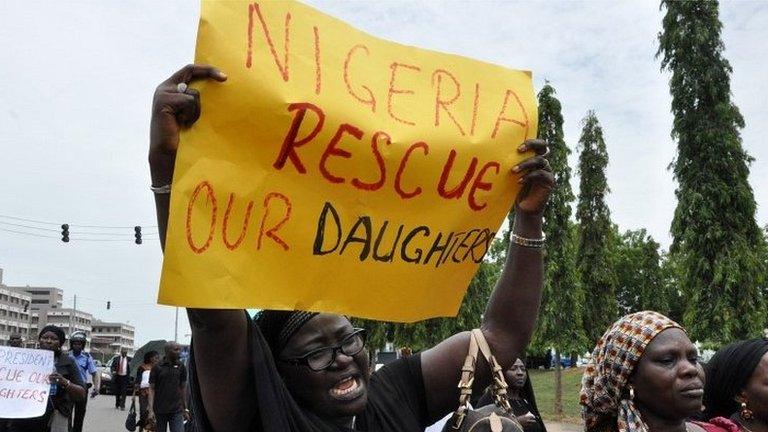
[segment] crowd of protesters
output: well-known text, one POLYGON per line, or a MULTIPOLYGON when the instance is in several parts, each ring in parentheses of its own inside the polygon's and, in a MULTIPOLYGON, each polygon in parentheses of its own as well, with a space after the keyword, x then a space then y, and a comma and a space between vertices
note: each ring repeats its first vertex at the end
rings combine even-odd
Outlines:
MULTIPOLYGON (((146 353, 135 377, 134 395, 139 397, 139 428, 178 432, 188 427, 198 431, 273 431, 326 432, 349 431, 394 432, 423 431, 443 418, 445 431, 477 430, 547 432, 522 358, 535 325, 543 287, 543 213, 554 184, 546 142, 533 139, 511 147, 528 157, 513 169, 523 186, 516 202, 508 255, 500 278, 489 299, 479 331, 458 333, 432 348, 396 360, 375 371, 370 366, 364 329, 355 328, 347 316, 319 312, 263 310, 255 317, 238 310, 187 309, 194 342, 187 367, 179 360, 179 344, 167 343, 162 361, 157 352, 146 353), (480 413, 487 429, 471 429, 462 421, 480 413)), ((768 432, 768 341, 762 338, 735 342, 719 350, 706 366, 699 361, 698 351, 681 325, 654 311, 641 311, 619 318, 598 340, 583 374, 580 402, 585 432, 768 432)), ((202 95, 191 87, 196 81, 215 81, 225 86, 226 75, 212 66, 188 65, 157 87, 153 102, 149 158, 161 243, 164 248, 175 157, 181 130, 192 126, 200 115, 202 95)), ((85 335, 70 334, 70 355, 61 354, 66 338, 60 327, 47 326, 38 333, 38 348, 53 351, 56 368, 49 381, 58 389, 50 398, 45 416, 31 419, 0 420, 0 432, 81 431, 88 386, 98 393, 99 377, 91 358, 83 352, 85 335)), ((125 409, 125 389, 131 372, 125 350, 111 365, 117 391, 115 408, 125 409)), ((20 345, 16 337, 9 344, 20 345)))
MULTIPOLYGON (((468 332, 458 334, 430 349, 396 361, 372 373, 365 348, 365 330, 354 328, 346 316, 299 311, 263 311, 253 320, 245 312, 188 309, 195 344, 190 361, 190 398, 196 430, 289 431, 421 431, 437 420, 463 411, 455 409, 466 389, 456 383, 470 365, 475 374, 470 382, 479 387, 493 386, 493 396, 486 395, 475 401, 478 406, 491 402, 498 405, 500 392, 519 429, 529 432, 546 431, 521 356, 526 347, 537 316, 542 286, 542 214, 554 183, 544 142, 530 139, 517 147, 517 151, 534 153, 512 171, 520 174, 523 188, 517 200, 508 257, 500 279, 490 297, 480 330, 499 364, 504 365, 506 381, 499 392, 499 378, 480 367, 487 361, 464 362, 474 340, 468 332), (220 367, 226 361, 230 371, 222 375, 220 367)), ((695 346, 681 326, 658 312, 642 311, 621 318, 600 338, 585 370, 580 397, 586 432, 701 432, 768 432, 768 343, 762 339, 738 342, 717 352, 710 365, 708 382, 695 346)), ((157 87, 153 102, 149 159, 162 246, 164 242, 176 151, 180 144, 179 131, 192 126, 200 115, 202 95, 190 86, 199 81, 213 81, 225 86, 226 75, 214 67, 189 64, 157 87)), ((468 430, 458 423, 447 423, 444 430, 468 430)), ((490 430, 504 430, 497 418, 490 430)))
MULTIPOLYGON (((644 311, 625 316, 614 323, 597 343, 584 372, 580 399, 585 432, 653 432, 657 431, 702 432, 762 432, 768 430, 768 338, 759 338, 735 342, 720 349, 706 365, 699 362, 697 349, 679 324, 656 312, 644 311)), ((61 348, 66 340, 64 332, 56 326, 46 326, 38 336, 38 348, 54 351, 56 370, 49 380, 59 388, 50 398, 45 415, 30 419, 0 419, 0 432, 52 431, 63 432, 82 430, 87 388, 93 384, 93 392, 98 390, 98 378, 89 356, 82 352, 84 335, 76 333, 69 337, 70 354, 62 354, 61 348)), ((140 414, 139 429, 178 432, 185 430, 184 424, 191 416, 187 403, 187 369, 179 360, 179 344, 167 343, 162 361, 156 350, 146 353, 136 375, 134 394, 139 396, 140 414)), ((524 361, 518 358, 505 371, 510 406, 522 432, 546 432, 524 361)), ((344 341, 320 363, 319 353, 304 357, 307 362, 300 364, 308 369, 305 378, 353 361, 357 349, 363 352, 363 339, 359 338, 359 345, 344 341)), ((332 322, 321 314, 286 312, 281 314, 297 325, 296 315, 303 315, 305 322, 297 327, 297 334, 314 320, 332 322)), ((472 405, 479 407, 495 404, 491 392, 475 394, 472 405)), ((395 400, 377 402, 395 406, 395 400)), ((276 327, 283 332, 287 321, 276 327)), ((425 425, 409 430, 424 430, 425 425)), ((239 430, 270 430, 245 428, 239 430)), ((21 347, 15 340, 12 346, 21 347)), ((360 429, 374 431, 387 429, 360 429)))
MULTIPOLYGON (((100 375, 95 361, 90 354, 84 351, 87 339, 85 333, 77 331, 69 336, 69 353, 62 350, 67 340, 64 330, 54 325, 49 325, 40 330, 35 348, 53 351, 55 370, 47 378, 51 385, 45 413, 41 417, 12 419, 0 418, 0 432, 82 432, 86 410, 88 388, 92 398, 99 394, 100 384, 100 375)), ((138 430, 181 432, 185 430, 184 424, 189 418, 189 412, 187 408, 186 369, 180 357, 181 345, 169 341, 165 345, 165 356, 161 359, 157 351, 149 351, 144 356, 144 361, 137 369, 133 395, 139 397, 139 419, 135 422, 138 430)), ((124 404, 126 384, 113 385, 112 391, 116 394, 116 408, 120 408, 120 402, 124 404)), ((130 370, 126 350, 112 362, 119 364, 112 371, 130 370)), ((8 341, 8 347, 23 348, 23 341, 20 335, 12 334, 8 341)))

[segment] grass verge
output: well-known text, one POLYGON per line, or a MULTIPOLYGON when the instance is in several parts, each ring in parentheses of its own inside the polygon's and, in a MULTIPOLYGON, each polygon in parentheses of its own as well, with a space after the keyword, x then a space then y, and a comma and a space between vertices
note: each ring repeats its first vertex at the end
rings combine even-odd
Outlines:
POLYGON ((554 414, 555 387, 554 382, 555 375, 553 370, 529 370, 530 377, 536 397, 538 407, 545 421, 549 421, 571 423, 581 423, 579 397, 583 368, 571 368, 562 370, 562 377, 563 391, 562 395, 563 413, 562 419, 554 414))

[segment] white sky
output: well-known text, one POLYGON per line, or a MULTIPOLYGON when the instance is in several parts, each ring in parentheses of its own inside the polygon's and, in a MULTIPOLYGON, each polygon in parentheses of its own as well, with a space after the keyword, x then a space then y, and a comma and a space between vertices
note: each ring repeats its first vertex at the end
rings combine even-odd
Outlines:
MULTIPOLYGON (((82 225, 155 226, 146 155, 150 104, 154 87, 172 72, 193 59, 199 4, 194 1, 112 1, 66 2, 0 1, 0 42, 4 55, 0 63, 0 215, 82 225)), ((468 56, 514 68, 533 70, 537 92, 546 78, 555 87, 564 109, 566 141, 574 151, 571 166, 575 166, 580 123, 587 110, 594 108, 603 127, 610 157, 608 179, 612 192, 608 199, 613 219, 622 230, 644 228, 666 247, 670 240, 668 232, 675 205, 673 180, 666 168, 674 157, 667 75, 661 73, 655 55, 662 14, 656 1, 462 2, 325 1, 313 0, 307 2, 373 35, 411 45, 468 56)), ((5 269, 4 284, 57 286, 64 289, 68 306, 76 293, 80 307, 105 320, 125 320, 137 327, 137 344, 153 339, 173 337, 173 308, 154 305, 162 257, 155 239, 138 246, 130 242, 73 242, 67 245, 55 239, 29 237, 0 231, 0 268, 5 269), (108 300, 114 305, 108 312, 102 300, 108 300)), ((763 139, 768 133, 768 82, 765 78, 768 60, 768 2, 742 1, 721 4, 725 53, 733 67, 732 94, 748 124, 742 133, 745 148, 755 159, 749 179, 757 197, 759 225, 768 223, 768 149, 763 139)), ((183 341, 190 328, 182 318, 179 333, 183 341)), ((17 229, 1 223, 3 229, 17 229)))

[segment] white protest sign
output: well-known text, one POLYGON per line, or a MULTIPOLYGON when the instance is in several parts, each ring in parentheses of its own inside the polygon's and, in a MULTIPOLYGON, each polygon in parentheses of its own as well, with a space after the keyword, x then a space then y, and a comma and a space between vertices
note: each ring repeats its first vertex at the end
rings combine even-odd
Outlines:
POLYGON ((46 410, 50 388, 47 377, 52 373, 54 366, 53 351, 7 347, 0 347, 0 418, 29 418, 42 416, 46 410))

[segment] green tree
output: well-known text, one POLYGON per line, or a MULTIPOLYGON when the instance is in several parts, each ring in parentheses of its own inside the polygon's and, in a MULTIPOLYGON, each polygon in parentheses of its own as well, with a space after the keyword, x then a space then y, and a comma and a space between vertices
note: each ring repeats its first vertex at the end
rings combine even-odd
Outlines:
POLYGON ((555 96, 555 90, 548 82, 538 94, 539 112, 539 138, 546 140, 549 144, 550 153, 547 157, 551 165, 555 180, 555 185, 544 213, 545 222, 543 229, 547 238, 547 245, 544 254, 545 277, 539 317, 531 345, 539 350, 554 348, 556 361, 555 380, 555 414, 562 416, 562 385, 560 363, 561 354, 578 353, 584 349, 586 339, 582 323, 583 292, 578 282, 575 263, 575 243, 569 229, 572 224, 571 217, 571 204, 575 198, 570 184, 571 170, 568 164, 568 156, 571 152, 564 140, 561 104, 555 96))
POLYGON ((630 230, 616 237, 614 260, 617 279, 616 292, 619 314, 624 315, 641 310, 653 310, 666 315, 670 315, 670 298, 661 265, 660 245, 648 234, 644 228, 639 230, 630 230))
POLYGON ((723 55, 724 47, 720 37, 721 27, 717 1, 664 1, 660 4, 666 11, 663 21, 663 31, 659 34, 661 67, 671 72, 670 89, 674 119, 672 136, 677 142, 677 157, 671 166, 678 185, 676 192, 678 202, 671 228, 673 239, 671 252, 679 256, 682 272, 679 286, 687 301, 683 321, 692 338, 711 343, 721 343, 759 335, 765 323, 765 241, 755 219, 755 200, 748 179, 751 157, 742 149, 740 131, 745 121, 731 99, 730 79, 731 67, 723 55))
POLYGON ((617 309, 615 293, 616 278, 612 261, 612 229, 609 210, 604 200, 609 191, 605 171, 609 160, 602 129, 594 112, 590 111, 583 121, 583 128, 579 143, 580 152, 579 161, 580 189, 576 217, 580 227, 578 249, 576 261, 578 272, 585 295, 584 320, 585 331, 590 342, 597 341, 617 317, 617 309))
POLYGON ((678 255, 671 254, 667 252, 661 255, 661 270, 663 281, 669 302, 669 312, 667 316, 679 323, 682 323, 686 301, 684 300, 682 291, 680 290, 682 274, 682 268, 678 255))

